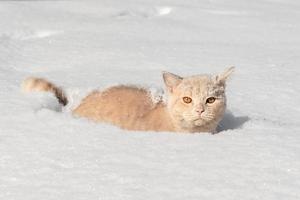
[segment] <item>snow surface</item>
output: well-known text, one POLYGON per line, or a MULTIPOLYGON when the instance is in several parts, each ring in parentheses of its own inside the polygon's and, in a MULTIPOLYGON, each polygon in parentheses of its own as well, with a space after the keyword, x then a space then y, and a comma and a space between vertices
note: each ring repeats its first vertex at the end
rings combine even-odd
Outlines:
POLYGON ((0 199, 86 200, 145 199, 224 199, 300 199, 300 55, 300 11, 300 2, 290 0, 114 0, 82 1, 0 1, 0 199), (70 96, 82 96, 92 89, 118 83, 163 86, 160 72, 164 70, 183 75, 190 75, 202 73, 217 73, 232 65, 236 66, 236 72, 228 84, 228 111, 223 121, 219 134, 183 134, 125 131, 106 124, 97 124, 84 119, 76 118, 67 112, 62 112, 54 97, 47 94, 23 95, 19 89, 20 83, 26 76, 38 76, 45 77, 66 88, 70 96))

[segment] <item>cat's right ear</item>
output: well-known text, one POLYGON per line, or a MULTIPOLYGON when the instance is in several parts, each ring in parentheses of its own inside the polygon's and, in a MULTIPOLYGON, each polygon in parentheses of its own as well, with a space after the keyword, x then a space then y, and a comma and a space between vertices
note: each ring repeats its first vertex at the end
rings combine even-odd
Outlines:
POLYGON ((171 94, 175 88, 180 84, 183 78, 177 75, 173 74, 169 72, 163 71, 165 72, 162 72, 165 85, 166 85, 167 89, 171 94))
POLYGON ((235 67, 231 67, 227 69, 222 73, 216 76, 215 75, 215 79, 217 83, 218 84, 226 86, 225 85, 226 81, 234 71, 235 67))

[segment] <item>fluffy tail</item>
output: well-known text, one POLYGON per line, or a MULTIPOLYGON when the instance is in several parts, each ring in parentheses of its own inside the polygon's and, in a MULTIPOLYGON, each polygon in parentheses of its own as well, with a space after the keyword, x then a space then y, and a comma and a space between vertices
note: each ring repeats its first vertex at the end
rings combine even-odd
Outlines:
POLYGON ((50 82, 44 79, 40 78, 37 78, 31 77, 24 80, 21 86, 23 92, 41 91, 47 92, 51 92, 55 95, 61 105, 62 104, 63 106, 67 105, 68 101, 68 100, 64 92, 61 88, 50 82))

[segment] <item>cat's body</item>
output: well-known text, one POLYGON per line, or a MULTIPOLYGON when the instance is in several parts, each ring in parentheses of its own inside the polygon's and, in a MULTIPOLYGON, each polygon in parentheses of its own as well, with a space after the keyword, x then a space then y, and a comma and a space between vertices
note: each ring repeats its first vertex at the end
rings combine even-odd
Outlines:
MULTIPOLYGON (((105 122, 130 130, 184 132, 194 133, 195 132, 214 132, 218 124, 222 118, 226 108, 225 85, 226 80, 233 70, 233 67, 218 76, 201 75, 183 78, 173 74, 166 72, 163 75, 167 90, 168 97, 166 101, 154 102, 146 89, 132 86, 117 86, 111 87, 103 91, 95 91, 84 98, 78 107, 73 110, 74 115, 87 118, 97 122, 105 122)), ((57 87, 53 84, 43 79, 29 78, 22 83, 23 91, 49 91, 55 94, 55 95, 64 106, 67 101, 64 94, 61 89, 57 87)))
POLYGON ((77 108, 72 112, 76 115, 88 118, 98 122, 107 122, 119 126, 124 129, 135 130, 143 130, 166 131, 175 131, 175 127, 170 123, 171 119, 168 113, 165 105, 162 101, 158 102, 153 102, 148 91, 145 89, 132 86, 116 86, 107 89, 101 92, 100 91, 96 91, 87 96, 77 108))

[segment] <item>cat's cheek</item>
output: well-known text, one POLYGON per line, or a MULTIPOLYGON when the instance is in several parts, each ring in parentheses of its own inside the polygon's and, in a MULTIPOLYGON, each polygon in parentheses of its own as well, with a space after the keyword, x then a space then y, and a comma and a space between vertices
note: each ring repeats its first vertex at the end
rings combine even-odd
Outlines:
POLYGON ((214 105, 212 109, 214 114, 216 115, 214 116, 218 116, 223 115, 224 111, 225 111, 225 107, 226 107, 224 102, 222 101, 218 102, 217 101, 215 105, 214 105))

